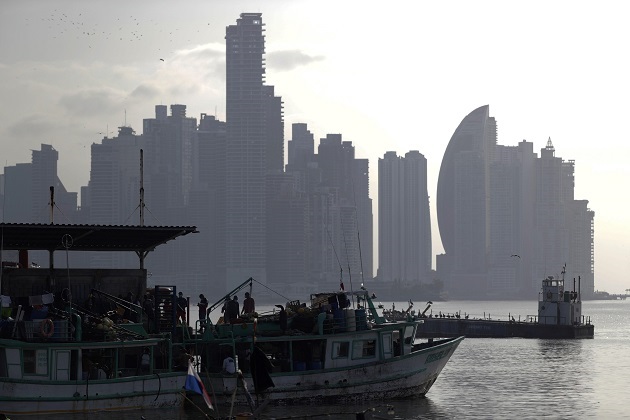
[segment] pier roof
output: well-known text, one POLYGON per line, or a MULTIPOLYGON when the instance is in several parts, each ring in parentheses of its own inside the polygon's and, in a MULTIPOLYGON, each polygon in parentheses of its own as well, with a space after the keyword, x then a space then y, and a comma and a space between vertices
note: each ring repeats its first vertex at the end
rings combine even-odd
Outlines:
POLYGON ((152 251, 158 246, 178 237, 197 232, 196 226, 137 226, 113 225, 61 224, 40 224, 0 223, 0 234, 3 250, 44 250, 53 251, 66 249, 66 243, 70 245, 67 250, 74 251, 130 251, 143 252, 152 251))

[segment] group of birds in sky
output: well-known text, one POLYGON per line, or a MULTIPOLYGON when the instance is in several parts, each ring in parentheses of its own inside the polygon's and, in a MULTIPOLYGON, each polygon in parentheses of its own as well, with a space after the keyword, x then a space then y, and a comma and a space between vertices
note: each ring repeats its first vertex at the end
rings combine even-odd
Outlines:
MULTIPOLYGON (((106 22, 99 21, 100 16, 94 16, 87 13, 65 13, 55 9, 49 16, 39 18, 31 17, 25 18, 26 26, 36 26, 40 28, 46 24, 50 32, 48 38, 62 40, 73 39, 86 41, 86 47, 90 49, 105 42, 116 41, 134 42, 149 41, 161 46, 156 49, 161 52, 163 48, 175 48, 185 42, 189 44, 195 42, 199 43, 208 41, 202 36, 211 23, 206 23, 205 28, 201 27, 196 28, 175 28, 163 29, 172 26, 172 22, 166 24, 155 19, 144 19, 131 15, 121 16, 106 22)), ((160 61, 166 61, 162 57, 160 61)))

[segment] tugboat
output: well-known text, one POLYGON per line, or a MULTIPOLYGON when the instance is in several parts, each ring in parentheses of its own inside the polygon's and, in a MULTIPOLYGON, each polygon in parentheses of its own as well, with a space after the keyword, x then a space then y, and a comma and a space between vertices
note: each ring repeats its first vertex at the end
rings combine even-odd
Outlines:
POLYGON ((564 290, 564 276, 566 267, 563 267, 562 278, 560 279, 550 276, 542 281, 542 290, 538 306, 538 324, 545 325, 579 326, 583 323, 582 306, 580 292, 575 290, 575 279, 574 284, 573 291, 564 290))

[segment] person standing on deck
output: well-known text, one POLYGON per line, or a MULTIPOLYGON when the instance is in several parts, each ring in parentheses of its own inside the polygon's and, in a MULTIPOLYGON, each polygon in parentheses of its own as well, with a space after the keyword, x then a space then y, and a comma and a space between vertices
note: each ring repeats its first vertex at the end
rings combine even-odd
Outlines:
POLYGON ((253 314, 255 311, 255 302, 253 298, 251 297, 249 292, 246 292, 244 302, 243 300, 242 314, 253 314))
POLYGON ((200 294, 199 296, 200 300, 198 304, 197 305, 199 309, 199 320, 201 321, 205 321, 207 313, 207 309, 209 304, 207 298, 205 298, 204 294, 200 294))
POLYGON ((225 304, 225 308, 224 323, 234 323, 238 319, 239 315, 239 308, 238 297, 235 295, 232 300, 228 300, 225 304))
POLYGON ((205 297, 204 294, 200 294, 199 297, 200 300, 197 305, 199 309, 199 331, 203 333, 207 320, 206 322, 207 314, 207 310, 209 305, 208 301, 205 297))
POLYGON ((179 322, 183 324, 186 322, 186 311, 187 303, 188 303, 182 292, 178 292, 177 305, 177 322, 179 322))

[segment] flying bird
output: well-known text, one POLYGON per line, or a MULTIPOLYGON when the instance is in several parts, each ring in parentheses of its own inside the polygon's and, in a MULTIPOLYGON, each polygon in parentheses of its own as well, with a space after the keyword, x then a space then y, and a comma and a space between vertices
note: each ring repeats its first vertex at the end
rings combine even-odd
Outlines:
POLYGON ((520 255, 514 254, 510 256, 513 257, 518 257, 520 259, 521 258, 520 255))
POLYGON ((164 59, 162 58, 160 58, 160 61, 164 61, 164 59))

